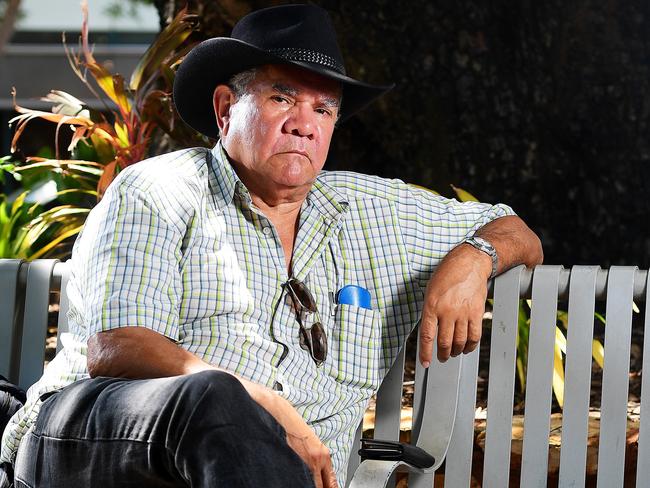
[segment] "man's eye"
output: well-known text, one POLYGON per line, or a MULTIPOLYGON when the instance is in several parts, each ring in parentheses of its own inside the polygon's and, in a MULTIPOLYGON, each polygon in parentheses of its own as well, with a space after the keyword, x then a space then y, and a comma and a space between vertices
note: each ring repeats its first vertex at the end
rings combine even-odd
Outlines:
POLYGON ((289 101, 287 98, 277 95, 275 95, 270 98, 273 100, 280 103, 289 103, 289 101))
POLYGON ((322 115, 326 115, 330 116, 332 115, 331 111, 324 108, 319 108, 315 110, 317 111, 316 112, 322 115))

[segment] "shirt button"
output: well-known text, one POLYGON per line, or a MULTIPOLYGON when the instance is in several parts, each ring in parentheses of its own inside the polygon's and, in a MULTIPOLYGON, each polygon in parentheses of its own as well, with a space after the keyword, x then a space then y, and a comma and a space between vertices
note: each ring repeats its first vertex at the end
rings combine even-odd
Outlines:
POLYGON ((262 230, 263 234, 267 236, 271 235, 272 231, 271 227, 265 226, 262 230))
POLYGON ((283 391, 283 387, 282 384, 276 381, 275 381, 273 385, 273 390, 276 391, 283 391))

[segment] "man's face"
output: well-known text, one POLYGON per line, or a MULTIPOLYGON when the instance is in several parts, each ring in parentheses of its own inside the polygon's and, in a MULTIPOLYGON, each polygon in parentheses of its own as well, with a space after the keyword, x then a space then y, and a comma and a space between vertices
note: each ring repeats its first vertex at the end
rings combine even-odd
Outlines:
POLYGON ((254 80, 249 84, 247 92, 230 105, 224 125, 221 129, 223 145, 241 177, 252 192, 262 194, 269 192, 279 194, 310 187, 325 163, 337 116, 341 90, 339 83, 303 69, 286 65, 269 65, 260 67, 254 80))

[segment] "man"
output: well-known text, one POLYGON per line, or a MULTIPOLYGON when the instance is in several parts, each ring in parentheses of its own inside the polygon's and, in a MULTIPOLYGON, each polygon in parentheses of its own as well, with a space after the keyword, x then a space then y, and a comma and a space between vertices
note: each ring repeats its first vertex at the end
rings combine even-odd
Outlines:
POLYGON ((515 264, 535 265, 543 259, 539 240, 508 207, 450 201, 398 181, 351 173, 322 172, 337 119, 349 116, 387 90, 346 77, 329 17, 317 6, 274 7, 249 14, 234 28, 232 37, 207 40, 188 54, 177 74, 174 97, 181 116, 196 129, 220 140, 213 150, 189 149, 145 161, 122 172, 90 215, 74 250, 69 295, 72 336, 39 383, 30 389, 28 405, 14 417, 4 436, 2 461, 15 464, 16 486, 327 486, 343 485, 352 436, 367 404, 415 323, 422 317, 420 361, 428 367, 436 336, 440 361, 474 349, 479 342, 487 279, 515 264), (351 286, 363 297, 357 304, 346 299, 351 286))

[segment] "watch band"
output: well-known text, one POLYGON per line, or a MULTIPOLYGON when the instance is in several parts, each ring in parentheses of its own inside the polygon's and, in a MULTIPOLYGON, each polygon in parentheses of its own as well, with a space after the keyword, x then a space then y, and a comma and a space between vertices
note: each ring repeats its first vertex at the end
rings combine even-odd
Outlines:
POLYGON ((496 277, 498 266, 498 256, 496 251, 493 245, 488 241, 480 237, 474 236, 465 239, 461 243, 466 243, 483 252, 489 255, 492 261, 492 270, 490 278, 496 277))

